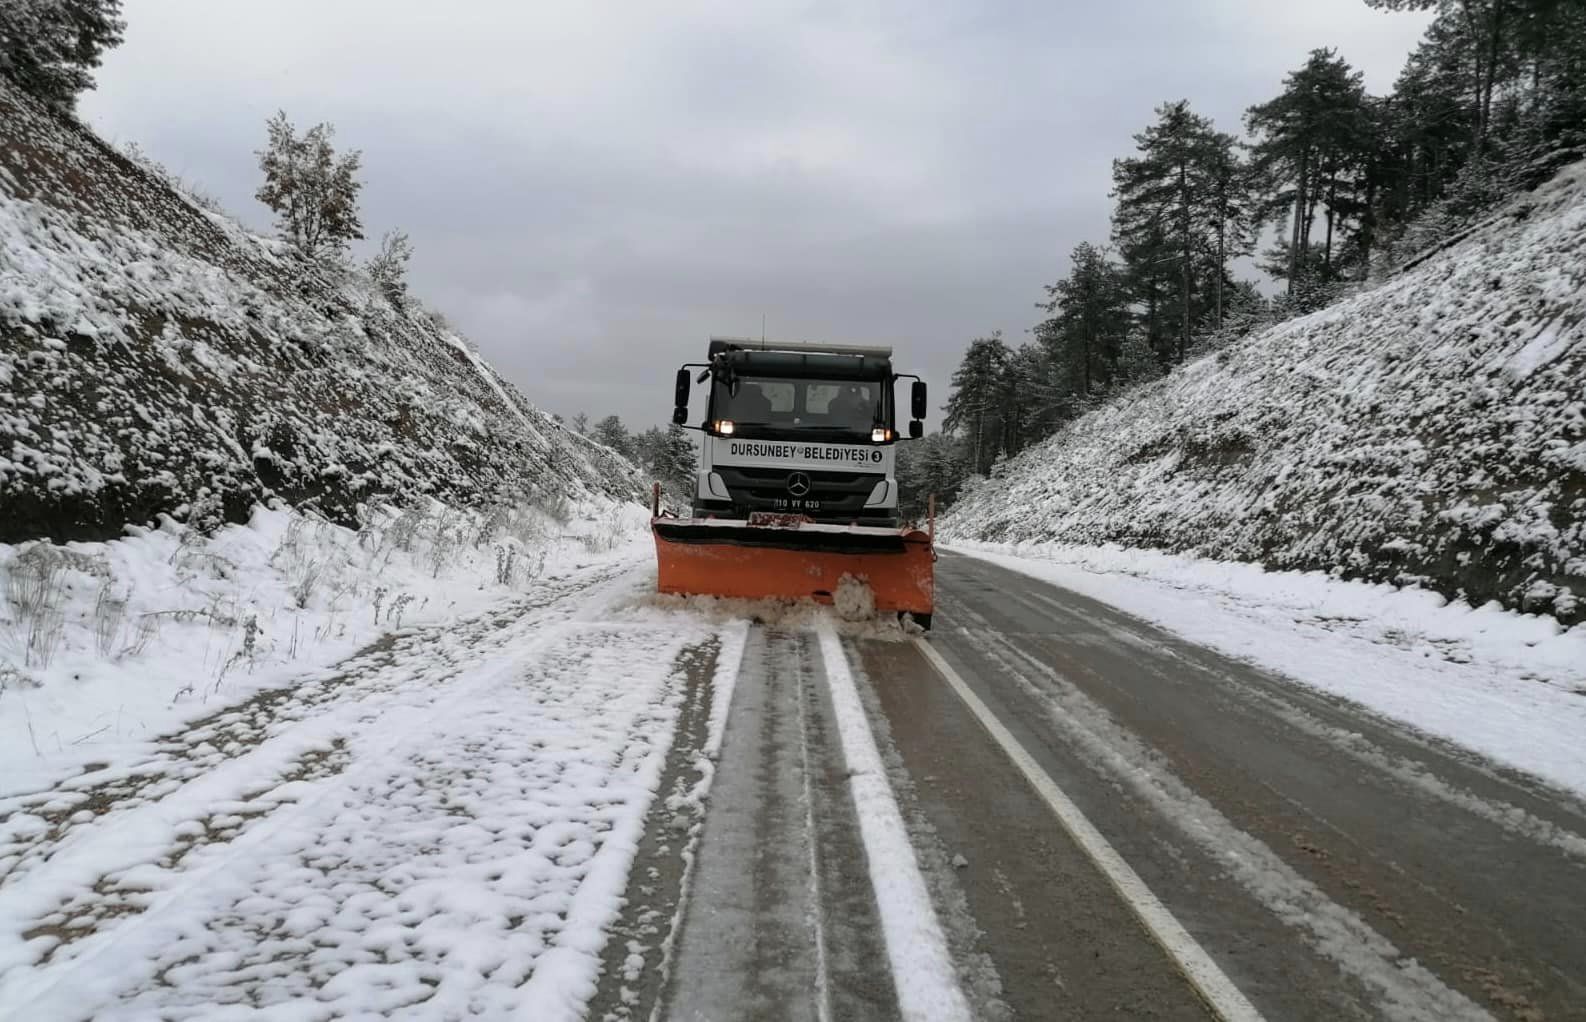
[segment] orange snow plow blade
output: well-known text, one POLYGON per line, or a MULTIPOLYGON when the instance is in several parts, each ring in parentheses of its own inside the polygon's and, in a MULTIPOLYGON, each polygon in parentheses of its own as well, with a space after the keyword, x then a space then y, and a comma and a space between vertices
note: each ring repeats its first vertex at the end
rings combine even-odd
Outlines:
POLYGON ((810 599, 829 604, 845 575, 870 586, 877 612, 910 614, 921 627, 929 627, 934 601, 934 550, 930 534, 919 530, 830 525, 775 518, 775 525, 759 520, 677 519, 656 517, 652 522, 658 557, 658 588, 661 593, 753 599, 810 599))

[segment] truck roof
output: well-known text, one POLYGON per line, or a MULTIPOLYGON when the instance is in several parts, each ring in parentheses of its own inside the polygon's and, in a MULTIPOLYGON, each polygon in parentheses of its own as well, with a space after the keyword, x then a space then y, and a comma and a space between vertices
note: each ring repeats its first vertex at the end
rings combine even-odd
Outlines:
POLYGON ((709 355, 713 357, 723 352, 732 351, 791 352, 810 354, 825 354, 859 356, 888 359, 892 356, 891 346, 870 346, 801 341, 782 341, 743 337, 711 336, 709 346, 709 355))
POLYGON ((886 380, 892 377, 890 358, 867 355, 858 355, 729 349, 713 356, 710 362, 719 378, 729 378, 733 375, 825 380, 886 380))

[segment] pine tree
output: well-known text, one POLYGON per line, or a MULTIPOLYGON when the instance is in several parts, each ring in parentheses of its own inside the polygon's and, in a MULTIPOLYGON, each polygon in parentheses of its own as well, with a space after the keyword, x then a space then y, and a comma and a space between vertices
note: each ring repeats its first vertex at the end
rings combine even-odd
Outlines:
POLYGON ((121 0, 5 0, 0 5, 0 74, 52 107, 65 112, 72 111, 78 93, 95 86, 90 70, 99 66, 104 52, 122 43, 125 22, 121 17, 121 0))
POLYGON ((1048 353, 1048 361, 1055 371, 1066 374, 1068 384, 1057 391, 1060 396, 1078 395, 1085 398, 1108 386, 1113 380, 1129 324, 1129 295, 1125 278, 1104 251, 1086 242, 1077 246, 1070 255, 1070 275, 1046 288, 1049 301, 1039 306, 1053 316, 1036 327, 1036 335, 1048 353))
POLYGON ((963 430, 969 445, 971 470, 984 476, 1001 450, 1005 417, 1003 401, 1011 355, 998 330, 990 336, 973 340, 951 382, 952 392, 947 403, 944 425, 948 431, 963 430))
POLYGON ((1050 434, 1056 425, 1050 393, 1051 369, 1047 352, 1039 342, 1022 344, 1012 352, 1004 378, 1004 399, 1003 451, 1014 454, 1050 434))
POLYGON ((1253 191, 1250 169, 1239 157, 1238 140, 1230 134, 1214 133, 1208 138, 1202 167, 1213 241, 1209 257, 1209 270, 1213 279, 1211 329, 1220 330, 1224 324, 1229 261, 1249 254, 1254 248, 1259 227, 1259 217, 1253 191))
POLYGON ((949 433, 934 432, 917 441, 910 441, 899 445, 896 473, 899 489, 899 514, 906 520, 923 522, 927 515, 930 498, 934 496, 939 511, 951 505, 968 475, 968 462, 965 441, 949 433))
POLYGON ((1291 297, 1306 284, 1316 264, 1312 259, 1312 235, 1320 205, 1325 221, 1326 239, 1321 252, 1320 271, 1328 279, 1332 279, 1334 235, 1345 227, 1340 190, 1349 193, 1375 141, 1362 75, 1331 50, 1313 50, 1305 66, 1286 76, 1282 95, 1247 110, 1246 126, 1256 140, 1252 146, 1253 170, 1267 194, 1266 213, 1275 219, 1280 210, 1287 210, 1289 236, 1280 249, 1283 259, 1271 267, 1286 279, 1291 297))
POLYGON ((659 475, 664 485, 674 492, 691 498, 696 491, 697 455, 694 443, 682 426, 674 423, 666 425, 665 441, 660 454, 659 475))
POLYGON ((1114 214, 1114 239, 1122 266, 1122 276, 1137 325, 1143 333, 1147 345, 1161 364, 1170 365, 1175 344, 1173 326, 1169 313, 1177 276, 1171 263, 1168 241, 1159 216, 1154 216, 1128 230, 1121 230, 1114 214))
POLYGON ((658 427, 652 426, 639 433, 631 434, 631 444, 634 454, 634 459, 644 472, 653 480, 661 479, 661 471, 666 445, 666 433, 658 427))
MULTIPOLYGON (((1189 347, 1196 316, 1195 303, 1197 260, 1217 247, 1208 240, 1215 237, 1219 215, 1217 179, 1224 164, 1219 153, 1231 147, 1231 140, 1215 132, 1209 120, 1191 112, 1187 99, 1159 106, 1157 122, 1135 137, 1138 156, 1113 161, 1113 176, 1115 201, 1114 236, 1127 258, 1152 268, 1141 274, 1147 284, 1148 316, 1155 320, 1157 293, 1169 267, 1173 278, 1172 294, 1176 323, 1173 360, 1182 361, 1189 347)), ((1229 170, 1230 188, 1234 179, 1229 170)))
POLYGON ((631 460, 636 459, 636 449, 632 438, 617 415, 609 415, 596 422, 590 433, 591 438, 631 460))
POLYGON ((1556 26, 1567 25, 1571 12, 1579 13, 1579 4, 1570 0, 1364 0, 1370 7, 1392 10, 1437 10, 1444 41, 1456 41, 1472 115, 1471 141, 1475 157, 1485 152, 1494 122, 1494 99, 1502 87, 1524 72, 1527 59, 1548 50, 1556 26))
POLYGON ((1567 162, 1586 153, 1586 5, 1573 0, 1367 0, 1374 6, 1392 9, 1431 9, 1438 13, 1378 113, 1382 142, 1374 155, 1371 227, 1408 256, 1422 244, 1434 244, 1508 195, 1541 182, 1567 162))
POLYGON ((1223 323, 1216 340, 1223 343, 1248 335, 1271 322, 1272 314, 1270 304, 1252 281, 1240 280, 1230 289, 1227 298, 1223 323))

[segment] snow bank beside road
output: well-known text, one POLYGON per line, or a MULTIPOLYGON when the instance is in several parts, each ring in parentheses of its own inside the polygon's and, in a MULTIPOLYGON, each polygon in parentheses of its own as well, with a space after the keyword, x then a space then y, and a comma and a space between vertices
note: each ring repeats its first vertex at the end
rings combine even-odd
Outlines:
POLYGON ((949 547, 1115 606, 1196 642, 1335 695, 1586 795, 1586 632, 1582 624, 1566 630, 1550 617, 1450 602, 1428 591, 1336 579, 1319 572, 1267 572, 1256 566, 1130 549, 1052 544, 956 543, 949 547))
POLYGON ((467 616, 524 595, 540 582, 584 562, 632 557, 631 544, 643 542, 644 510, 595 497, 584 502, 502 508, 489 512, 460 511, 432 501, 409 509, 373 508, 357 531, 287 510, 257 509, 248 525, 222 527, 211 538, 167 520, 164 527, 106 543, 0 545, 0 795, 42 787, 94 764, 139 757, 152 738, 259 691, 327 677, 331 665, 386 635, 467 616))
POLYGON ((600 959, 688 689, 681 653, 724 639, 721 627, 638 605, 642 574, 624 569, 616 581, 579 590, 512 621, 468 631, 451 657, 432 660, 423 646, 397 658, 414 670, 302 721, 282 721, 251 757, 197 776, 154 801, 117 806, 75 833, 0 894, 0 1001, 32 1017, 300 1018, 306 1003, 329 1018, 387 1013, 576 1020, 594 991, 600 959), (258 770, 280 745, 297 746, 305 731, 334 742, 336 762, 318 770, 258 770), (165 853, 157 840, 166 832, 198 837, 165 853))

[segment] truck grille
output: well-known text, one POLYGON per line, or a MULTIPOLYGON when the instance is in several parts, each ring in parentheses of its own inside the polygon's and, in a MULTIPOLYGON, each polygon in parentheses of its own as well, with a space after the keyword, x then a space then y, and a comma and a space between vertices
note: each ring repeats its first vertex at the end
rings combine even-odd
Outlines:
POLYGON ((751 510, 805 510, 816 518, 846 518, 860 514, 876 485, 886 478, 881 474, 771 468, 714 467, 727 488, 735 507, 751 510), (800 496, 789 491, 789 480, 795 474, 808 479, 809 491, 800 496), (818 503, 817 507, 799 507, 798 501, 818 503))

